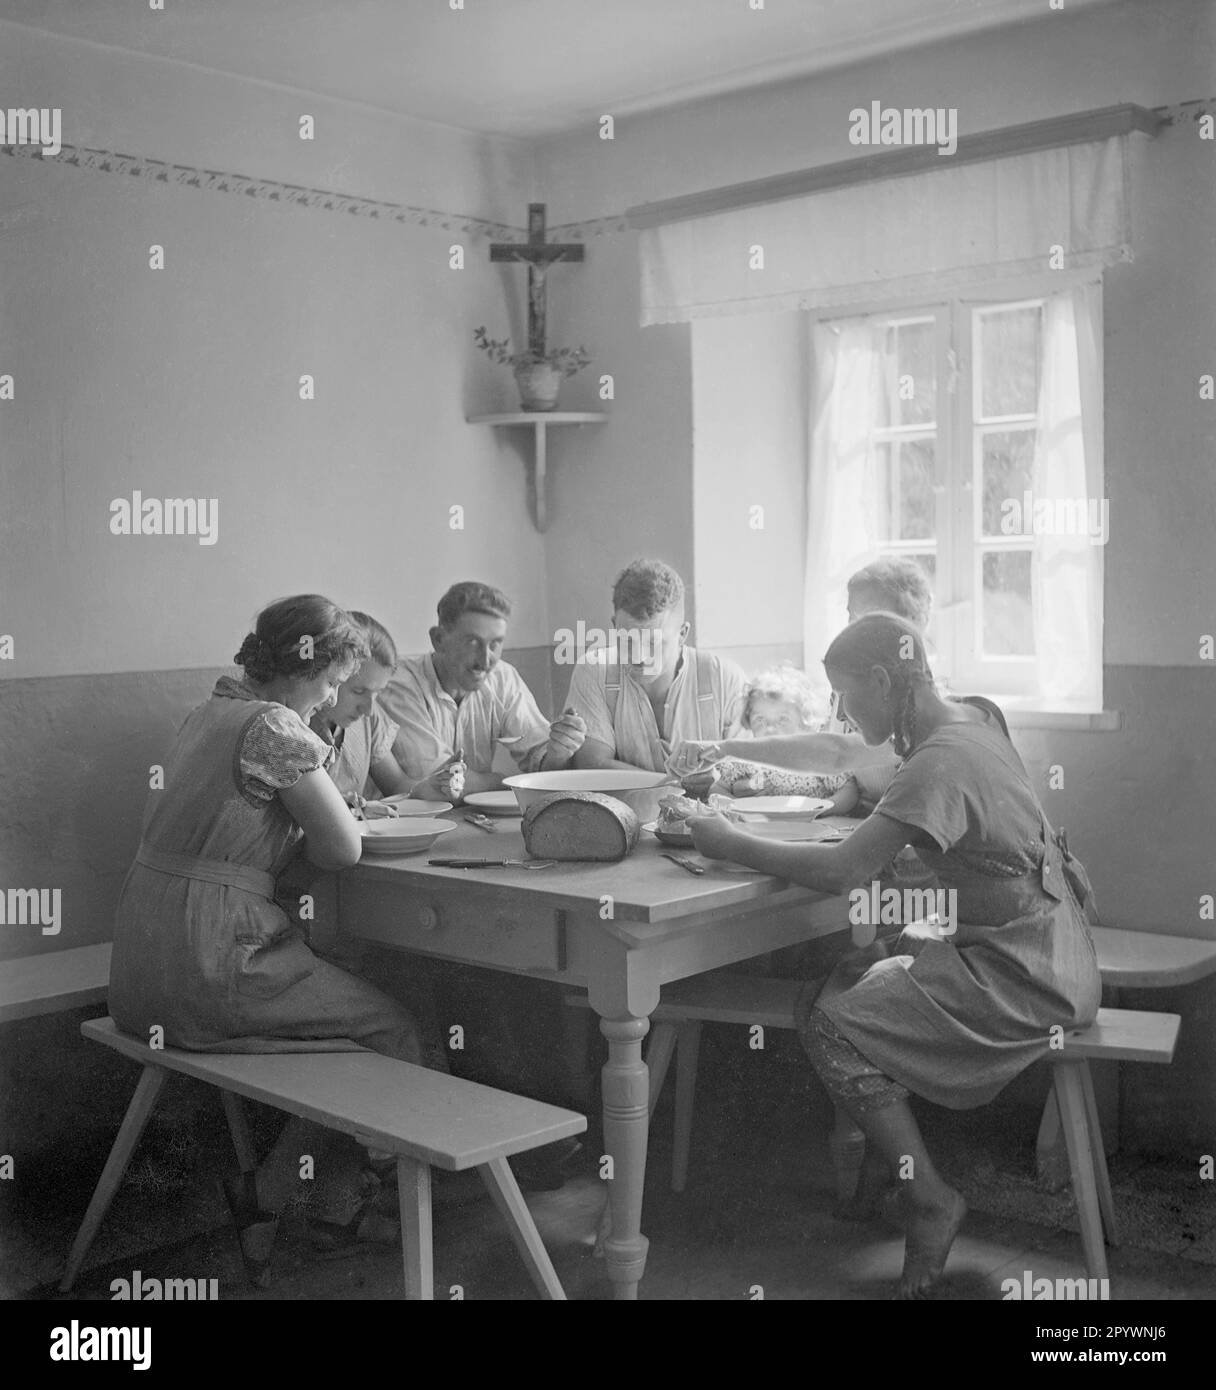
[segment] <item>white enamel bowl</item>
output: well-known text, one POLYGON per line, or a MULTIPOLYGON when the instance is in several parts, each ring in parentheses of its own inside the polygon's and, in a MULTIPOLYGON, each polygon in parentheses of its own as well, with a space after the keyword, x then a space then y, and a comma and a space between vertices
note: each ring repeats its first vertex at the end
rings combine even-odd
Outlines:
POLYGON ((419 853, 431 847, 441 835, 457 828, 455 824, 446 821, 411 817, 407 818, 391 818, 360 823, 364 854, 401 855, 419 853))
POLYGON ((630 806, 642 821, 654 820, 658 814, 658 804, 662 797, 680 789, 667 774, 627 769, 589 769, 531 773, 511 776, 504 779, 504 784, 513 790, 521 811, 526 811, 529 806, 557 795, 579 792, 596 792, 616 798, 630 806))

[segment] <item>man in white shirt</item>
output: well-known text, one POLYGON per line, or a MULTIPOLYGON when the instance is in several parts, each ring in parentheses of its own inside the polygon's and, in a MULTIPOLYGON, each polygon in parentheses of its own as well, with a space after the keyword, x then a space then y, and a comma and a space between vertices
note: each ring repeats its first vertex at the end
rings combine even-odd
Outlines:
MULTIPOLYGON (((377 698, 386 712, 399 726, 392 753, 413 784, 412 795, 426 799, 459 801, 463 794, 500 788, 503 778, 491 769, 497 746, 505 746, 522 772, 565 768, 585 736, 582 720, 567 712, 550 726, 516 669, 501 658, 512 607, 501 590, 472 580, 454 584, 438 602, 438 624, 430 629, 431 653, 399 661, 394 677, 377 698), (461 791, 451 774, 461 755, 467 767, 461 791)), ((556 1102, 544 1083, 560 1031, 553 991, 545 982, 504 976, 454 962, 412 960, 411 976, 430 985, 441 1019, 459 1021, 464 1033, 464 1050, 450 1057, 454 1071, 467 1078, 556 1102)), ((583 1146, 568 1139, 514 1158, 511 1165, 525 1190, 556 1190, 570 1174, 583 1146)))
POLYGON ((747 681, 741 668, 732 661, 687 646, 690 625, 684 617, 684 585, 676 570, 661 561, 637 560, 619 575, 612 590, 613 631, 608 645, 590 653, 573 670, 567 704, 585 723, 585 739, 572 760, 577 768, 638 768, 662 772, 672 747, 683 740, 735 738, 741 733, 747 681))
POLYGON ((421 798, 459 800, 461 791, 453 785, 450 770, 462 757, 465 768, 463 794, 498 789, 503 779, 492 767, 497 745, 505 746, 521 772, 565 768, 584 739, 583 720, 567 712, 550 726, 516 668, 501 659, 512 605, 497 588, 470 580, 453 585, 438 603, 438 624, 429 630, 433 651, 401 661, 392 680, 379 696, 380 705, 399 726, 392 753, 408 777, 414 780, 413 794, 421 798))

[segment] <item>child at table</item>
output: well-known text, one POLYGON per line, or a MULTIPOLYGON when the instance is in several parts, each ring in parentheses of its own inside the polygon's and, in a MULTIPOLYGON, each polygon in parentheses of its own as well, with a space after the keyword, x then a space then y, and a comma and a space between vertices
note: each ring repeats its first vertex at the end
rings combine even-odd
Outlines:
MULTIPOLYGON (((754 795, 798 795, 832 800, 831 814, 846 815, 855 808, 859 797, 857 781, 850 773, 797 772, 730 756, 715 763, 711 769, 685 778, 685 788, 692 792, 713 789, 744 797, 754 795)), ((823 730, 827 713, 824 703, 807 676, 786 663, 752 678, 747 688, 742 724, 749 734, 757 739, 823 730)))
POLYGON ((371 654, 340 687, 334 706, 316 713, 309 727, 337 751, 328 773, 348 805, 364 807, 366 794, 369 790, 377 796, 409 794, 412 784, 391 753, 398 726, 382 712, 375 697, 386 687, 399 661, 394 639, 383 625, 365 613, 353 610, 349 613, 366 638, 371 654))
MULTIPOLYGON (((372 654, 340 689, 335 706, 315 717, 310 727, 325 741, 338 749, 329 774, 348 805, 358 807, 368 819, 389 813, 378 801, 365 798, 414 794, 419 785, 405 773, 391 751, 399 726, 385 714, 377 697, 387 687, 400 661, 394 641, 387 629, 368 614, 353 610, 349 614, 365 633, 372 654)), ((462 789, 463 762, 457 759, 437 773, 434 780, 443 800, 459 801, 462 789)))

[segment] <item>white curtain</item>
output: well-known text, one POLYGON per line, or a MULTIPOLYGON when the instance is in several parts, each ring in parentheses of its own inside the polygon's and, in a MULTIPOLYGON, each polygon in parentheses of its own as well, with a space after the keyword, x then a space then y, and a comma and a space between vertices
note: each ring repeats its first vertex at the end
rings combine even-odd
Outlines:
MULTIPOLYGON (((1045 300, 1039 410, 1031 479, 1032 503, 1048 506, 1052 521, 1034 536, 1032 589, 1038 696, 1046 700, 1102 708, 1103 543, 1107 528, 1103 482, 1102 289, 1099 281, 1065 290, 1045 300)), ((887 425, 881 319, 866 318, 814 324, 812 342, 812 389, 804 609, 805 666, 818 681, 822 654, 846 620, 847 577, 878 554, 885 503, 881 462, 872 443, 872 431, 887 425)))
POLYGON ((1059 246, 1070 272, 1132 259, 1125 190, 1126 136, 953 167, 946 157, 940 170, 868 183, 659 226, 639 233, 643 325, 730 314, 832 308, 844 311, 870 303, 956 295, 993 279, 1046 272, 1052 247, 1059 246))
POLYGON ((1045 301, 1042 367, 1039 401, 1040 426, 1036 439, 1032 477, 1033 500, 1051 502, 1053 517, 1066 519, 1055 503, 1084 504, 1086 524, 1095 521, 1103 535, 1070 534, 1055 524, 1036 535, 1032 579, 1035 641, 1040 695, 1048 699, 1079 702, 1100 709, 1102 698, 1102 648, 1103 561, 1106 509, 1103 488, 1102 288, 1100 282, 1078 285, 1045 301))
POLYGON ((884 508, 879 461, 871 442, 872 430, 886 423, 883 415, 881 323, 874 318, 814 324, 812 332, 813 393, 811 407, 807 547, 804 606, 804 666, 813 679, 823 678, 821 659, 832 638, 847 624, 847 578, 877 554, 880 518, 884 508))

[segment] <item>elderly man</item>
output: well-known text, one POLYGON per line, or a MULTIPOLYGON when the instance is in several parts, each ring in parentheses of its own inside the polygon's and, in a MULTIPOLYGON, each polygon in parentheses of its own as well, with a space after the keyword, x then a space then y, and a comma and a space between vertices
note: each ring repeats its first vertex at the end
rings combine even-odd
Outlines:
POLYGON ((734 662, 687 646, 690 625, 684 615, 684 582, 672 567, 660 561, 637 560, 616 578, 612 595, 614 641, 587 656, 573 670, 567 705, 585 721, 586 737, 573 759, 577 768, 638 768, 662 772, 672 748, 682 740, 735 738, 741 731, 746 689, 744 673, 734 662))
POLYGON ((516 669, 501 658, 511 612, 510 602, 498 588, 469 580, 452 586, 438 602, 437 625, 430 629, 431 653, 404 659, 379 698, 381 706, 399 726, 392 753, 408 777, 414 780, 413 793, 418 798, 459 801, 462 795, 500 788, 503 778, 492 768, 496 746, 506 747, 521 772, 565 768, 584 741, 585 727, 580 717, 567 711, 550 726, 516 669))

